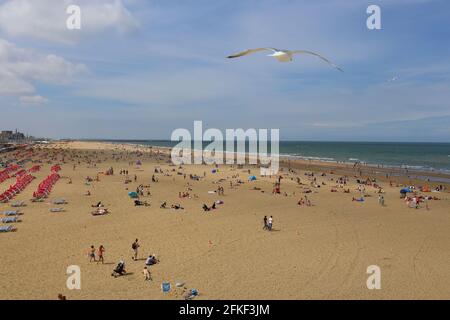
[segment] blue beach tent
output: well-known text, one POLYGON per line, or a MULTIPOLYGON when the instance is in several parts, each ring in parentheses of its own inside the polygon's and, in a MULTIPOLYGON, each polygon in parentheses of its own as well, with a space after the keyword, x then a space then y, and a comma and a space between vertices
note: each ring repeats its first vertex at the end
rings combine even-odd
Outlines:
POLYGON ((410 188, 404 188, 400 190, 401 191, 399 192, 404 194, 412 192, 410 188))

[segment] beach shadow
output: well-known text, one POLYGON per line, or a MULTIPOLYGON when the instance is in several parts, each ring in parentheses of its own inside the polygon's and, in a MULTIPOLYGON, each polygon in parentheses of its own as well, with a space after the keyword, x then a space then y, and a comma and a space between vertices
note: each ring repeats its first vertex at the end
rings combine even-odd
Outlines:
POLYGON ((116 275, 112 274, 110 275, 115 278, 120 278, 130 276, 135 274, 132 272, 124 274, 120 275, 116 275))

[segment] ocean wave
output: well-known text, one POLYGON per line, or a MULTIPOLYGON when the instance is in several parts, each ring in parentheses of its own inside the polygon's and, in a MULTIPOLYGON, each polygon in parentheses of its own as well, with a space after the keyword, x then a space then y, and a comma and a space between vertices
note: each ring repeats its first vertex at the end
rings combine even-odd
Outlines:
POLYGON ((332 162, 336 161, 334 158, 328 157, 307 156, 306 156, 298 154, 286 154, 285 156, 299 159, 308 160, 321 161, 328 162, 332 162))

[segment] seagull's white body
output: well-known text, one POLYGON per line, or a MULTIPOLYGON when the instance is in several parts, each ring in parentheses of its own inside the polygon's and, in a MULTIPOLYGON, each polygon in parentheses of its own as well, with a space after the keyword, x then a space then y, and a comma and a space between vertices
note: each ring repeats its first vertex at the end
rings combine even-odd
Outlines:
POLYGON ((289 53, 284 51, 278 51, 268 56, 274 57, 280 62, 289 62, 293 61, 292 54, 289 53))
POLYGON ((327 63, 331 66, 342 72, 343 70, 321 55, 311 51, 303 50, 293 50, 295 51, 287 50, 280 50, 275 48, 267 47, 268 48, 263 48, 249 49, 245 51, 232 55, 231 55, 226 58, 235 58, 254 53, 262 51, 272 51, 272 53, 268 56, 276 58, 280 62, 289 62, 293 61, 293 54, 306 54, 313 55, 319 58, 327 63))

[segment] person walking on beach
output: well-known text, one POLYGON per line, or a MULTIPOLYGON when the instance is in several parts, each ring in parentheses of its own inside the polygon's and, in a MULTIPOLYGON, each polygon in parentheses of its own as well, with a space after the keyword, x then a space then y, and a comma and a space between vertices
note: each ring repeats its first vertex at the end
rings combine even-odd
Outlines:
POLYGON ((263 221, 264 225, 263 226, 263 230, 267 230, 268 228, 267 216, 264 216, 263 221))
POLYGON ((105 249, 103 245, 100 245, 100 246, 97 252, 98 258, 97 264, 98 263, 101 261, 102 264, 104 264, 104 258, 103 256, 105 249))
POLYGON ((268 222, 267 226, 269 231, 272 231, 273 223, 273 218, 271 215, 268 220, 268 222))
POLYGON ((379 204, 382 206, 386 205, 385 204, 384 200, 384 196, 383 195, 379 195, 378 200, 379 204))
POLYGON ((150 273, 146 265, 143 270, 144 278, 145 282, 146 281, 152 280, 151 277, 150 273))
POLYGON ((133 244, 132 243, 132 248, 134 252, 134 256, 131 258, 136 261, 137 260, 138 250, 138 249, 140 246, 138 242, 138 240, 137 238, 133 244))
POLYGON ((95 263, 96 259, 95 254, 95 249, 94 245, 91 245, 89 253, 90 261, 90 262, 94 261, 95 263))

